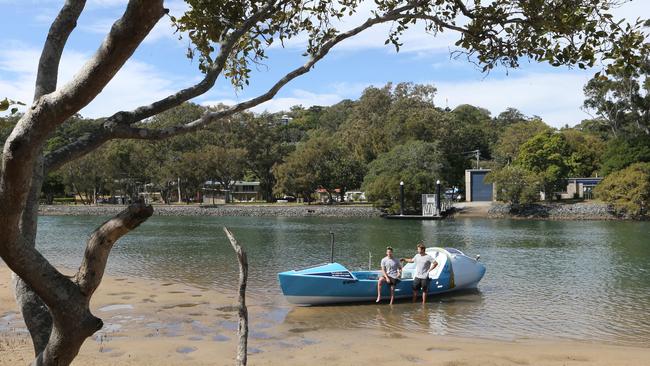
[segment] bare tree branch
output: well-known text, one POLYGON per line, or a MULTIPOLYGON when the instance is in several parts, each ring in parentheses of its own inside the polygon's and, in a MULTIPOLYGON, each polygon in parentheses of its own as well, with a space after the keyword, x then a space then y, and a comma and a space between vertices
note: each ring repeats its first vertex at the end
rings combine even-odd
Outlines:
POLYGON ((61 56, 68 38, 76 26, 77 20, 84 8, 86 0, 67 0, 63 7, 50 27, 40 58, 38 68, 35 88, 34 101, 42 96, 52 92, 56 89, 58 76, 58 69, 61 56))
POLYGON ((138 226, 145 221, 153 214, 153 210, 152 206, 141 203, 137 203, 130 206, 116 216, 107 221, 94 231, 87 243, 82 263, 75 277, 75 281, 78 285, 80 290, 83 295, 89 298, 94 292, 100 284, 106 265, 109 255, 114 243, 121 237, 138 226))
POLYGON ((238 292, 239 296, 238 318, 239 316, 238 333, 239 340, 238 344, 237 363, 240 366, 246 366, 247 362, 247 350, 248 328, 248 313, 245 298, 247 284, 248 270, 248 264, 246 252, 244 250, 238 243, 233 234, 225 227, 223 229, 237 255, 239 266, 239 288, 238 292))

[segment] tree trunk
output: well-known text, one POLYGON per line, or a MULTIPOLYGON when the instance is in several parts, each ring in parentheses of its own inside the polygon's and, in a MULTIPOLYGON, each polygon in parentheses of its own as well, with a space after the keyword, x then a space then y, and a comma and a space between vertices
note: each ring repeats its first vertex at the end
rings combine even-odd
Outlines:
MULTIPOLYGON (((13 276, 14 292, 15 298, 33 342, 35 355, 40 354, 44 350, 49 338, 52 327, 52 318, 47 307, 36 293, 24 281, 14 274, 13 276)), ((41 153, 34 167, 31 184, 27 200, 25 209, 22 214, 20 226, 21 239, 24 245, 34 248, 36 239, 38 218, 39 197, 45 175, 43 171, 43 157, 41 153)))
POLYGON ((247 362, 247 348, 248 326, 248 314, 245 300, 245 296, 247 284, 248 268, 247 256, 245 251, 237 242, 233 234, 224 226, 224 231, 237 255, 239 266, 239 293, 238 319, 239 317, 238 331, 239 343, 238 341, 237 364, 239 366, 246 366, 247 362))
MULTIPOLYGON (((59 366, 69 365, 78 353, 83 342, 103 326, 102 321, 91 314, 89 308, 90 299, 101 281, 109 254, 114 243, 122 236, 148 219, 153 212, 153 207, 135 203, 96 229, 88 240, 82 264, 75 277, 71 279, 60 274, 55 274, 58 285, 53 290, 64 295, 65 301, 50 303, 48 307, 28 284, 21 279, 15 278, 15 294, 33 340, 36 358, 31 365, 59 366)), ((36 204, 25 210, 21 228, 24 239, 34 238, 36 233, 36 221, 29 218, 37 218, 38 205, 36 204)), ((41 185, 34 181, 31 191, 36 191, 36 187, 41 185)), ((46 270, 43 276, 52 275, 46 270)))

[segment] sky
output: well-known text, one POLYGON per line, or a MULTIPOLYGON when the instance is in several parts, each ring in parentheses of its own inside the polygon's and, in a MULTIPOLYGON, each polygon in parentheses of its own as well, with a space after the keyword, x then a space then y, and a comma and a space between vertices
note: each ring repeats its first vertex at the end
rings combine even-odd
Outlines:
MULTIPOLYGON (((380 87, 389 82, 410 82, 434 85, 438 90, 435 99, 436 106, 453 108, 462 104, 470 104, 488 109, 495 116, 509 107, 517 108, 528 116, 539 115, 551 126, 574 125, 591 116, 581 108, 584 98, 582 88, 598 69, 582 70, 536 63, 525 63, 518 69, 497 68, 487 75, 465 60, 450 58, 450 48, 458 36, 453 33, 443 33, 435 36, 418 29, 412 29, 402 38, 404 45, 398 53, 391 45, 383 45, 389 30, 387 25, 371 29, 338 45, 308 73, 292 81, 279 92, 274 99, 254 108, 255 112, 288 110, 291 106, 332 105, 344 99, 358 99, 365 88, 372 86, 380 87)), ((129 110, 148 104, 193 84, 203 78, 196 61, 185 57, 188 44, 187 38, 180 39, 165 16, 149 35, 133 56, 97 98, 81 111, 82 116, 93 118, 105 117, 121 110, 129 110)), ((37 63, 48 29, 64 1, 46 0, 0 0, 3 12, 0 30, 3 40, 0 50, 0 97, 28 102, 32 100, 37 63)), ((89 0, 65 49, 60 67, 59 86, 71 79, 75 73, 96 50, 112 24, 124 11, 127 0, 89 0)), ((304 44, 297 39, 284 47, 272 47, 263 65, 254 69, 249 87, 236 91, 227 80, 220 78, 213 89, 192 101, 205 105, 220 103, 231 104, 247 100, 263 93, 289 71, 305 62, 304 44)), ((618 17, 634 19, 647 13, 648 0, 634 0, 613 12, 618 17)), ((186 8, 183 0, 164 1, 172 15, 181 15, 186 8)), ((363 20, 363 10, 340 27, 348 27, 363 20)))

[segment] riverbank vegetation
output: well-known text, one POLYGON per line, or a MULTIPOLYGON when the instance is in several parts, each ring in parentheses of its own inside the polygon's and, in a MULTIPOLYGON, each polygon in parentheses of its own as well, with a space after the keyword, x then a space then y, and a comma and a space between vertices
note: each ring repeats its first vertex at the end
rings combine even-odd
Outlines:
MULTIPOLYGON (((183 200, 199 197, 206 181, 213 181, 226 191, 232 182, 238 180, 259 181, 263 197, 270 202, 279 197, 294 196, 309 202, 317 189, 324 189, 332 198, 354 189, 362 189, 370 201, 381 207, 396 209, 400 181, 404 182, 407 209, 418 210, 421 193, 434 191, 436 179, 446 186, 464 187, 464 169, 476 168, 476 149, 480 153, 479 167, 493 169, 487 178, 498 185, 497 199, 519 206, 538 201, 542 191, 548 200, 554 199, 553 192, 562 191, 567 177, 611 176, 604 188, 595 191, 595 196, 614 205, 621 214, 644 215, 645 211, 622 203, 645 202, 642 196, 626 195, 614 197, 610 192, 624 190, 620 172, 635 163, 650 162, 650 137, 639 107, 635 110, 610 91, 624 81, 614 79, 606 85, 590 83, 585 87, 586 95, 615 95, 599 104, 590 97, 584 103, 597 118, 582 121, 574 127, 553 128, 539 117, 525 115, 512 107, 495 116, 479 106, 461 105, 453 109, 437 107, 433 101, 436 90, 434 86, 403 83, 367 88, 358 100, 345 100, 331 106, 294 107, 285 112, 256 114, 243 112, 194 132, 164 140, 144 143, 133 140, 112 140, 97 150, 50 173, 43 187, 42 199, 51 204, 58 195, 74 194, 88 202, 98 195, 122 195, 132 197, 145 190, 159 192, 166 203, 180 187, 183 200), (605 109, 620 108, 616 113, 608 111, 616 120, 606 119, 605 109)), ((206 110, 223 110, 224 106, 207 107, 186 103, 141 123, 144 127, 162 129, 199 118, 206 110)), ((85 134, 102 121, 88 120, 78 115, 67 121, 55 131, 44 150, 53 151, 85 134)), ((648 99, 644 68, 637 85, 638 98, 648 99)), ((11 126, 21 115, 2 118, 2 126, 11 126)), ((4 127, 5 137, 10 129, 4 127)))

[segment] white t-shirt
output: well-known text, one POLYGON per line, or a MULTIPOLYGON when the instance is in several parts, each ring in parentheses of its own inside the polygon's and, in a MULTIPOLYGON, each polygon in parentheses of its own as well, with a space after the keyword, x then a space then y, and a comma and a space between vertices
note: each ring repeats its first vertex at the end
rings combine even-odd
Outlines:
POLYGON ((381 260, 381 267, 386 273, 389 277, 397 279, 398 277, 398 271, 401 267, 401 266, 399 262, 396 258, 390 258, 387 256, 381 260))
POLYGON ((432 256, 428 254, 422 255, 418 253, 413 257, 413 261, 416 265, 415 272, 415 277, 417 278, 424 279, 428 278, 429 273, 428 271, 432 264, 435 260, 432 256))

